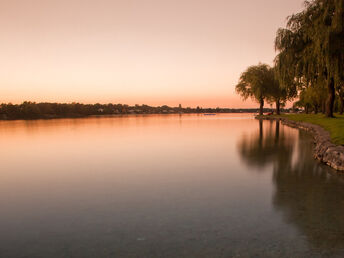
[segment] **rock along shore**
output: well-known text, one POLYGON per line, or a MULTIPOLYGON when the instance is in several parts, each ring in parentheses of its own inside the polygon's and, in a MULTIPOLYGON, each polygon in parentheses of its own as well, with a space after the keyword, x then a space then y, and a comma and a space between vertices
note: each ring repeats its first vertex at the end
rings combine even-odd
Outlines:
POLYGON ((336 170, 344 172, 344 146, 332 144, 329 132, 324 129, 320 126, 308 123, 302 122, 293 121, 286 118, 266 117, 256 117, 257 119, 274 120, 280 120, 282 123, 291 127, 302 129, 310 132, 313 136, 315 144, 314 153, 314 157, 318 160, 328 165, 336 170))

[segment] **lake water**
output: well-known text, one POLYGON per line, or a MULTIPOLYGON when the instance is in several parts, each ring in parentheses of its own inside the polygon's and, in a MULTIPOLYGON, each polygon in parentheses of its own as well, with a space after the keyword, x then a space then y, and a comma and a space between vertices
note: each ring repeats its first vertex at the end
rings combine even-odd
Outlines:
POLYGON ((15 257, 243 257, 344 257, 344 178, 312 158, 312 138, 304 132, 269 121, 259 122, 250 114, 223 114, 214 116, 194 115, 158 115, 27 121, 0 121, 0 237, 0 257, 8 258, 15 257))

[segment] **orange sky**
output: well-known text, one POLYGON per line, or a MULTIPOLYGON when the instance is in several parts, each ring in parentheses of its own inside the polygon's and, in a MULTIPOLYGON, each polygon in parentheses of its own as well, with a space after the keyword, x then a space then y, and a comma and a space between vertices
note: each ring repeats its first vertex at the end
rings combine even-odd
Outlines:
POLYGON ((231 0, 33 0, 1 0, 0 11, 0 102, 8 102, 17 103, 26 100, 36 101, 121 103, 177 106, 180 102, 183 106, 222 107, 257 107, 252 101, 242 102, 235 93, 234 88, 242 71, 248 66, 262 62, 271 64, 275 55, 273 43, 277 28, 284 25, 286 17, 302 8, 302 0, 249 0, 245 1, 231 0))

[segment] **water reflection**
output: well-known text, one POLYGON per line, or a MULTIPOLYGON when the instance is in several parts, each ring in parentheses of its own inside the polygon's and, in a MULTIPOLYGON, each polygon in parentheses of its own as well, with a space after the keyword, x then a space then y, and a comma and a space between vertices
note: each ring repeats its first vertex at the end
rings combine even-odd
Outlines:
POLYGON ((292 153, 295 135, 289 133, 284 130, 280 130, 280 121, 265 121, 259 120, 259 130, 251 135, 244 135, 239 143, 238 149, 241 157, 244 162, 251 167, 258 168, 261 170, 257 171, 266 171, 261 169, 266 165, 278 163, 282 158, 282 160, 291 155, 292 153))
POLYGON ((328 169, 316 163, 311 156, 311 139, 303 133, 275 122, 259 122, 250 115, 223 114, 214 116, 189 115, 104 117, 100 118, 50 120, 46 121, 0 121, 0 141, 5 148, 0 148, 0 257, 83 257, 296 257, 343 256, 343 228, 342 224, 344 184, 340 177, 328 173, 328 169))
POLYGON ((337 174, 329 168, 313 160, 312 155, 312 147, 310 136, 305 132, 281 126, 279 122, 259 121, 259 129, 250 137, 246 136, 239 141, 238 149, 242 159, 248 167, 253 168, 262 167, 271 165, 273 173, 272 176, 275 189, 273 196, 273 206, 277 211, 282 212, 283 217, 286 222, 291 224, 299 230, 302 237, 306 239, 310 248, 309 255, 326 256, 342 256, 344 249, 344 183, 343 176, 337 174))

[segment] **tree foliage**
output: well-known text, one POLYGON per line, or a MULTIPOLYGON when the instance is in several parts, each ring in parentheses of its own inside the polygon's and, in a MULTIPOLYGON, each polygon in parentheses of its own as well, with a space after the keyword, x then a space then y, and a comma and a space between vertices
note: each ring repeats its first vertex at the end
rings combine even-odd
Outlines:
POLYGON ((317 84, 321 82, 326 85, 327 91, 326 116, 333 117, 333 106, 335 98, 335 89, 343 87, 344 75, 344 0, 314 0, 305 2, 305 9, 299 13, 291 15, 288 19, 286 28, 281 28, 277 31, 277 35, 275 41, 275 49, 280 52, 275 59, 276 72, 280 81, 282 87, 292 91, 304 91, 303 96, 307 92, 314 93, 313 90, 306 90, 311 86, 315 90, 324 89, 317 84))
POLYGON ((279 82, 275 76, 275 70, 269 66, 265 64, 259 64, 257 65, 248 67, 247 70, 242 73, 239 82, 236 86, 236 92, 245 100, 251 98, 256 101, 260 104, 260 113, 262 116, 263 112, 264 102, 272 103, 276 103, 276 111, 279 115, 280 105, 284 103, 292 96, 288 94, 287 88, 281 88, 279 82))
POLYGON ((269 66, 265 64, 261 64, 257 65, 248 67, 246 71, 242 73, 239 82, 236 86, 236 92, 241 95, 244 100, 248 99, 249 97, 256 101, 260 102, 260 114, 264 113, 263 112, 264 101, 268 96, 270 91, 271 85, 271 80, 269 77, 269 66))

